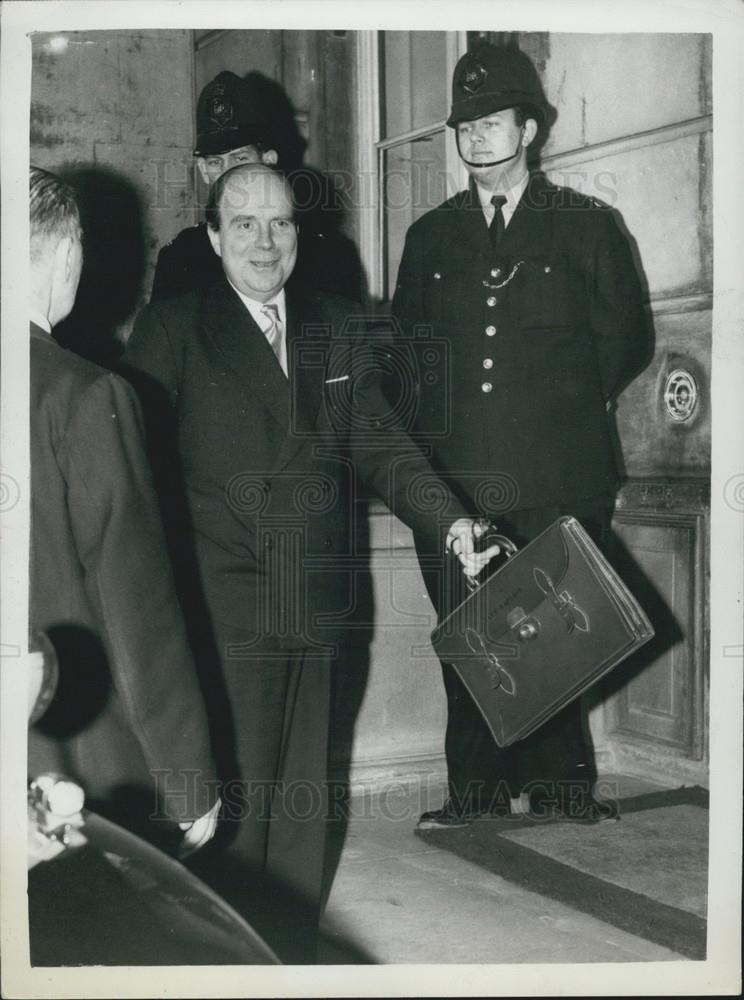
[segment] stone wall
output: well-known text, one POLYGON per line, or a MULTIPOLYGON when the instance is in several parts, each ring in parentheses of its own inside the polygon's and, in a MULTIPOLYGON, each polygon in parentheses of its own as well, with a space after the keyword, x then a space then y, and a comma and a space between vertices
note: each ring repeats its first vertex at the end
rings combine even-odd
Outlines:
POLYGON ((116 342, 126 339, 139 306, 148 299, 158 248, 196 219, 193 172, 194 112, 193 53, 192 32, 183 30, 36 33, 32 40, 31 163, 62 174, 74 182, 81 196, 86 234, 86 264, 77 307, 67 323, 67 332, 83 352, 106 361, 116 350, 116 342))

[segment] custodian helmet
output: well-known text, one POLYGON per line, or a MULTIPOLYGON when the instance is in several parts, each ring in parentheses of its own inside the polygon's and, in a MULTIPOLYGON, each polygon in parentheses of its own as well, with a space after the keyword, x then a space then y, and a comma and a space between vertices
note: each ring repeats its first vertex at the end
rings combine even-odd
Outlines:
POLYGON ((256 95, 246 81, 229 71, 223 71, 201 91, 197 104, 197 144, 194 155, 206 156, 228 152, 243 146, 259 144, 274 148, 272 130, 262 108, 257 105, 256 95))
POLYGON ((519 106, 540 125, 546 120, 545 104, 540 83, 532 63, 520 50, 484 42, 462 56, 455 67, 452 84, 452 109, 446 124, 454 128, 459 122, 472 120, 511 107, 519 106))

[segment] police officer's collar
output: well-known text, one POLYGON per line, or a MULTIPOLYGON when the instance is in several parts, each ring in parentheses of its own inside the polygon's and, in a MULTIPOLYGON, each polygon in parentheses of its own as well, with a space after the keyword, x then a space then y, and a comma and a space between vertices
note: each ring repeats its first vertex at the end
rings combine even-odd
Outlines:
POLYGON ((502 194, 506 199, 505 211, 509 212, 513 212, 527 187, 530 179, 529 173, 526 169, 524 174, 518 182, 509 188, 504 189, 500 188, 496 191, 492 191, 479 185, 475 180, 474 187, 481 206, 484 209, 491 204, 491 199, 494 194, 502 194))

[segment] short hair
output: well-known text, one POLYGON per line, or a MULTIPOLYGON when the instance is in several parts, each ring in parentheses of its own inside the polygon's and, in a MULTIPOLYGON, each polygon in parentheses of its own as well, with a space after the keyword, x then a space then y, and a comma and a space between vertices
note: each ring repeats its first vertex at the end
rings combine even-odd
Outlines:
POLYGON ((216 233, 220 228, 220 220, 219 207, 224 190, 231 177, 239 172, 264 173, 276 176, 283 181, 294 211, 296 210, 292 188, 282 170, 275 165, 260 163, 243 163, 230 168, 218 177, 210 187, 208 199, 205 213, 207 225, 216 233))
POLYGON ((276 152, 276 148, 270 141, 256 141, 247 145, 253 147, 260 156, 272 151, 276 152))
POLYGON ((517 126, 521 126, 525 124, 528 119, 533 119, 538 127, 541 128, 541 119, 540 112, 533 106, 528 103, 523 105, 515 105, 513 109, 514 110, 515 122, 517 126))
MULTIPOLYGON (((487 117, 488 114, 493 114, 511 109, 514 113, 514 118, 515 124, 519 127, 523 126, 528 119, 534 119, 538 125, 540 124, 538 112, 530 104, 511 105, 506 108, 499 109, 499 112, 486 112, 482 117, 487 117)), ((462 122, 457 122, 458 126, 462 122)))
POLYGON ((53 236, 60 239, 67 236, 78 236, 81 230, 80 215, 76 194, 72 187, 53 174, 35 166, 30 167, 30 195, 29 208, 31 243, 53 236))

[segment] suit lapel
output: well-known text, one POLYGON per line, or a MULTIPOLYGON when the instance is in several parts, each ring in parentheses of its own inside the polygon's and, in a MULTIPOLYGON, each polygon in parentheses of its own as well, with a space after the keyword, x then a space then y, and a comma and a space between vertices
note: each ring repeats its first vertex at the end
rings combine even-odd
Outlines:
POLYGON ((275 470, 285 467, 315 432, 320 407, 322 402, 329 344, 328 321, 321 312, 318 301, 291 287, 286 290, 287 342, 291 415, 289 431, 276 462, 275 470))
POLYGON ((213 286, 205 303, 203 326, 215 349, 245 385, 245 391, 267 409, 285 430, 285 436, 272 467, 275 473, 286 466, 314 434, 323 397, 329 341, 329 322, 318 299, 288 288, 286 294, 286 329, 289 378, 285 378, 265 337, 235 292, 224 278, 213 286))
POLYGON ((276 361, 273 351, 266 338, 234 291, 223 277, 211 288, 205 303, 203 325, 215 349, 243 383, 248 397, 254 397, 268 410, 282 427, 289 429, 290 400, 289 385, 276 361))
POLYGON ((330 346, 328 319, 320 312, 319 302, 295 290, 288 290, 286 299, 287 321, 288 355, 290 367, 290 383, 294 387, 293 396, 296 400, 299 421, 308 429, 314 429, 323 395, 325 374, 330 346))

